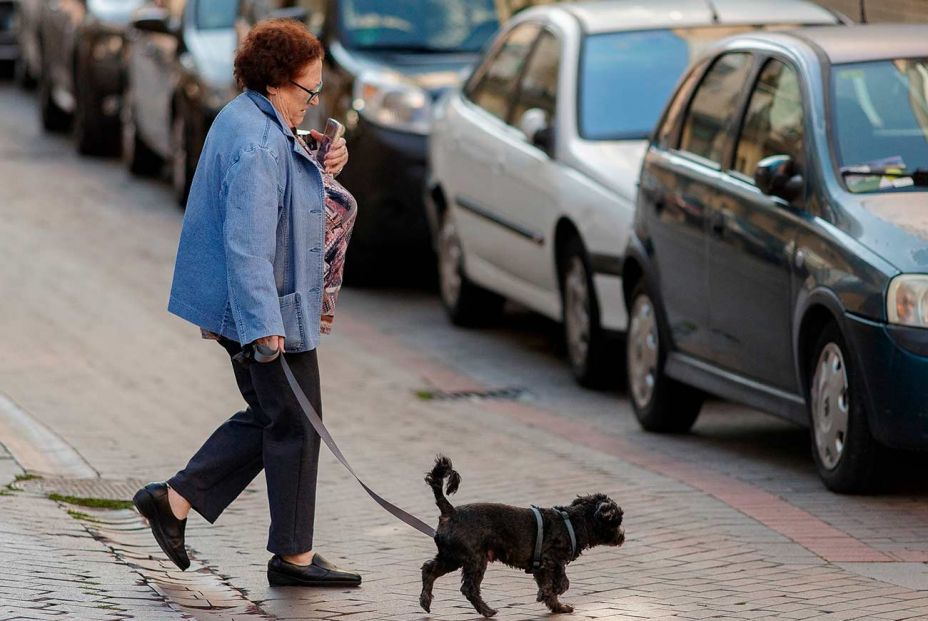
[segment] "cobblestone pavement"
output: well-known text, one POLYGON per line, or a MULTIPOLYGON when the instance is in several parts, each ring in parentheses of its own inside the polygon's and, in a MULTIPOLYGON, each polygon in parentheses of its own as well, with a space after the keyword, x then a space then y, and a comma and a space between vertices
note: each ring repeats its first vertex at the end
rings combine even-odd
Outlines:
MULTIPOLYGON (((922 458, 902 457, 890 493, 872 497, 839 497, 824 491, 815 476, 803 430, 733 405, 710 402, 691 436, 663 437, 639 432, 621 388, 595 393, 575 387, 550 340, 551 324, 513 308, 496 328, 471 332, 449 329, 433 296, 423 291, 345 290, 334 329, 320 350, 326 422, 355 467, 377 491, 431 523, 438 515, 422 476, 439 450, 451 456, 464 481, 452 502, 492 501, 546 506, 568 503, 575 495, 603 490, 626 509, 627 545, 589 551, 568 568, 572 586, 563 599, 575 606, 577 619, 928 619, 928 497, 922 458), (426 399, 424 394, 511 389, 524 396, 518 399, 426 399)), ((224 352, 163 311, 181 217, 160 183, 131 179, 116 162, 78 159, 64 139, 40 135, 32 99, 5 85, 0 88, 0 293, 0 329, 8 355, 0 358, 0 393, 73 447, 97 474, 111 481, 163 479, 178 469, 212 429, 240 405, 224 352)), ((316 546, 330 560, 363 572, 362 588, 323 590, 269 588, 264 575, 267 513, 263 481, 257 480, 213 527, 195 516, 187 530, 194 566, 178 573, 161 557, 133 511, 77 508, 42 496, 61 482, 52 471, 0 494, 0 619, 206 619, 225 618, 332 619, 475 619, 452 574, 437 581, 432 615, 418 609, 419 566, 434 554, 434 543, 383 513, 326 451, 322 451, 316 546)), ((529 575, 492 565, 483 584, 484 596, 504 620, 547 617, 529 575)), ((0 458, 0 486, 33 466, 0 458)))

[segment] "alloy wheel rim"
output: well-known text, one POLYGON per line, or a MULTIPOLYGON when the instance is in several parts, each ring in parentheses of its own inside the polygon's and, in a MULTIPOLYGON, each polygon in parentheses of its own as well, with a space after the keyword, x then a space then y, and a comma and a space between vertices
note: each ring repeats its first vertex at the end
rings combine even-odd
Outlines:
POLYGON ((846 443, 849 414, 849 402, 847 374, 842 351, 836 343, 829 342, 823 349, 818 359, 813 377, 811 390, 812 412, 816 449, 821 462, 829 470, 834 469, 838 464, 843 454, 846 443))
POLYGON ((453 221, 450 214, 445 214, 439 238, 439 271, 441 296, 448 307, 454 307, 458 301, 462 284, 461 271, 461 264, 463 254, 453 221))
POLYGON ((175 192, 178 197, 182 195, 185 189, 187 170, 187 144, 185 138, 185 126, 182 115, 178 114, 173 121, 172 130, 173 153, 172 166, 172 181, 175 192))
POLYGON ((591 324, 589 302, 589 293, 586 270, 581 257, 573 256, 568 266, 564 281, 565 329, 568 352, 572 364, 576 369, 585 366, 589 349, 591 324))
POLYGON ((652 398, 656 381, 659 345, 656 319, 652 303, 646 295, 639 295, 633 305, 627 338, 627 360, 630 388, 635 404, 640 408, 646 407, 652 398))

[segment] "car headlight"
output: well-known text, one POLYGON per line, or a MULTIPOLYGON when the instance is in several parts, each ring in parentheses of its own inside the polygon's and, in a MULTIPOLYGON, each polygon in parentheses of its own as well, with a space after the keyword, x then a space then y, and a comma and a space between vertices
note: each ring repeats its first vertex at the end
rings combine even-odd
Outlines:
POLYGON ((890 283, 887 295, 887 313, 890 323, 923 328, 928 328, 928 275, 917 275, 905 274, 895 277, 890 283))
POLYGON ((399 75, 379 72, 363 73, 355 82, 353 108, 365 118, 374 123, 394 129, 424 135, 429 134, 432 113, 430 96, 426 91, 399 75))

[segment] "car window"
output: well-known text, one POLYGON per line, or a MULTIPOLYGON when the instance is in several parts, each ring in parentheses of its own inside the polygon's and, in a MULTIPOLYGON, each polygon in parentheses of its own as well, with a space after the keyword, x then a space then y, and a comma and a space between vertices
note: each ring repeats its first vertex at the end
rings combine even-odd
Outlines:
POLYGON ((196 22, 197 28, 203 30, 232 28, 234 25, 238 8, 238 0, 199 0, 196 4, 196 22))
POLYGON ((540 36, 530 57, 521 82, 518 97, 511 116, 511 123, 518 124, 525 111, 537 107, 546 113, 546 119, 549 125, 555 115, 560 57, 561 53, 560 42, 551 32, 544 31, 540 36))
POLYGON ((535 24, 524 24, 518 26, 511 31, 495 56, 475 76, 476 80, 468 95, 472 101, 500 119, 506 120, 515 85, 532 45, 541 27, 535 24))
POLYGON ((750 98, 736 152, 734 170, 752 178, 759 160, 772 155, 789 155, 802 169, 803 161, 803 116, 801 95, 798 76, 794 69, 777 60, 770 60, 761 72, 750 98))
POLYGON ((744 88, 751 65, 751 55, 746 53, 728 53, 718 58, 707 72, 691 100, 684 123, 681 137, 680 150, 694 154, 713 162, 721 164, 726 140, 731 131, 739 98, 744 88))
POLYGON ((672 97, 671 102, 667 108, 662 121, 656 133, 656 142, 660 147, 665 149, 670 147, 674 138, 675 130, 678 126, 677 122, 686 104, 694 84, 702 73, 705 66, 705 61, 691 68, 688 74, 672 97))

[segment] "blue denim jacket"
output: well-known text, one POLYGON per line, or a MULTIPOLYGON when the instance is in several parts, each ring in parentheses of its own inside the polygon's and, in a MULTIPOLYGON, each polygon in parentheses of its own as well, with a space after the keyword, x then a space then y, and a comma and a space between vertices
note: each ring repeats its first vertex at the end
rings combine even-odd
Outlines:
POLYGON ((284 335, 286 352, 310 351, 318 345, 323 284, 324 214, 324 191, 321 173, 267 98, 253 91, 246 91, 225 106, 210 127, 192 183, 180 238, 168 311, 202 328, 243 344, 268 335, 284 335))

